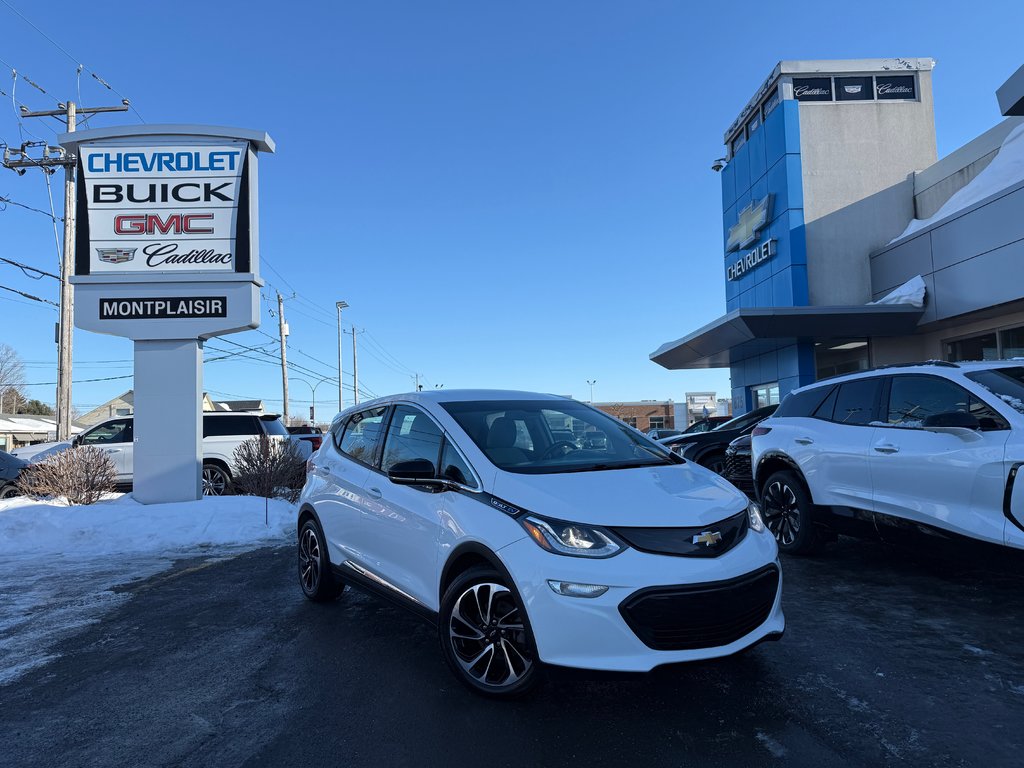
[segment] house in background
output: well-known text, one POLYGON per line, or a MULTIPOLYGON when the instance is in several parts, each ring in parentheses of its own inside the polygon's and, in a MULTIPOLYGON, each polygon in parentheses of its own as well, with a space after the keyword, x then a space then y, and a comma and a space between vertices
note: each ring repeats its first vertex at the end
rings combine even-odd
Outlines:
MULTIPOLYGON (((23 446, 56 440, 56 419, 52 416, 44 416, 17 414, 0 414, 0 450, 10 451, 23 446)), ((71 424, 71 435, 77 434, 83 430, 83 426, 80 422, 76 421, 71 424)))
MULTIPOLYGON (((134 401, 133 390, 129 390, 90 411, 77 421, 84 426, 91 426, 113 418, 129 416, 134 415, 134 401)), ((203 394, 202 408, 203 412, 243 412, 261 414, 265 413, 265 407, 263 401, 259 399, 223 401, 215 401, 210 398, 207 392, 203 394)))

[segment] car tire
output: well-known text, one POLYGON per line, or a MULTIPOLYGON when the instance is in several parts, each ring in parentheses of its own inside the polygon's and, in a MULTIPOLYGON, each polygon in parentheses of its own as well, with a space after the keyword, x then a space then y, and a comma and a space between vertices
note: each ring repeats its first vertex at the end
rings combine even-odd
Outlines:
POLYGON ((525 695, 537 684, 540 671, 540 664, 525 608, 514 586, 494 568, 479 566, 464 571, 449 585, 442 599, 438 624, 440 642, 445 659, 454 675, 473 692, 486 697, 498 699, 513 699, 525 695))
POLYGON ((725 457, 724 453, 719 452, 715 452, 702 457, 697 462, 704 467, 719 475, 723 475, 725 470, 725 457))
POLYGON ((345 584, 335 576, 332 570, 324 536, 315 519, 310 519, 305 522, 300 530, 298 540, 298 571, 300 587, 306 598, 314 602, 332 602, 344 591, 345 584))
POLYGON ((22 495, 18 487, 15 483, 5 483, 0 489, 0 500, 4 500, 22 495))
POLYGON ((778 471, 769 476, 761 490, 761 510, 765 523, 776 539, 781 552, 798 555, 811 554, 820 550, 828 538, 815 521, 814 505, 809 492, 801 478, 791 471, 778 471))
POLYGON ((231 480, 230 475, 226 469, 218 464, 210 463, 203 463, 202 468, 202 492, 204 496, 217 496, 230 495, 232 491, 231 480))

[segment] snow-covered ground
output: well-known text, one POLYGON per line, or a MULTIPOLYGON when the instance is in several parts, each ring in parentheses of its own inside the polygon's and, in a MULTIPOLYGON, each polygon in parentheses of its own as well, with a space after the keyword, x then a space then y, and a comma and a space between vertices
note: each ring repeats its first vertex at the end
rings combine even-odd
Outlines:
POLYGON ((52 651, 57 642, 76 630, 98 620, 102 614, 128 597, 113 588, 141 578, 146 578, 172 566, 175 560, 194 556, 221 557, 265 545, 285 542, 294 537, 296 507, 281 501, 242 496, 205 498, 196 502, 150 505, 140 505, 128 495, 115 495, 93 506, 73 506, 15 498, 0 502, 0 686, 55 657, 52 651))

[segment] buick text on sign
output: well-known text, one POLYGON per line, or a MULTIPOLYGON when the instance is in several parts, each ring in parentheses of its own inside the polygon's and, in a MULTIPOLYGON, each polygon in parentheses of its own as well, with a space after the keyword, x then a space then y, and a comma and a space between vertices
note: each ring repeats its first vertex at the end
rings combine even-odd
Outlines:
POLYGON ((81 159, 90 246, 89 273, 233 272, 243 175, 247 149, 246 142, 225 142, 198 147, 174 146, 132 147, 100 146, 83 148, 81 159))
POLYGON ((227 317, 227 298, 223 296, 213 297, 99 298, 99 319, 106 320, 174 319, 221 318, 227 317))

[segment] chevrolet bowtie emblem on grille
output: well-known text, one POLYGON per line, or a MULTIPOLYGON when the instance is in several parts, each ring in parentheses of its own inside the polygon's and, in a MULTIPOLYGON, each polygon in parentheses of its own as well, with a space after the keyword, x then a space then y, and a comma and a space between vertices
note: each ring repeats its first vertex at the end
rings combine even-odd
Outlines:
POLYGON ((107 263, 118 264, 130 261, 134 259, 136 248, 96 248, 99 260, 107 263))
POLYGON ((756 240, 759 232, 768 224, 771 195, 767 195, 759 201, 752 202, 739 213, 737 223, 729 229, 729 235, 727 245, 727 252, 740 248, 745 247, 756 240))
POLYGON ((708 547, 720 542, 723 539, 721 533, 716 531, 705 531, 693 537, 692 542, 695 545, 703 543, 708 547))

